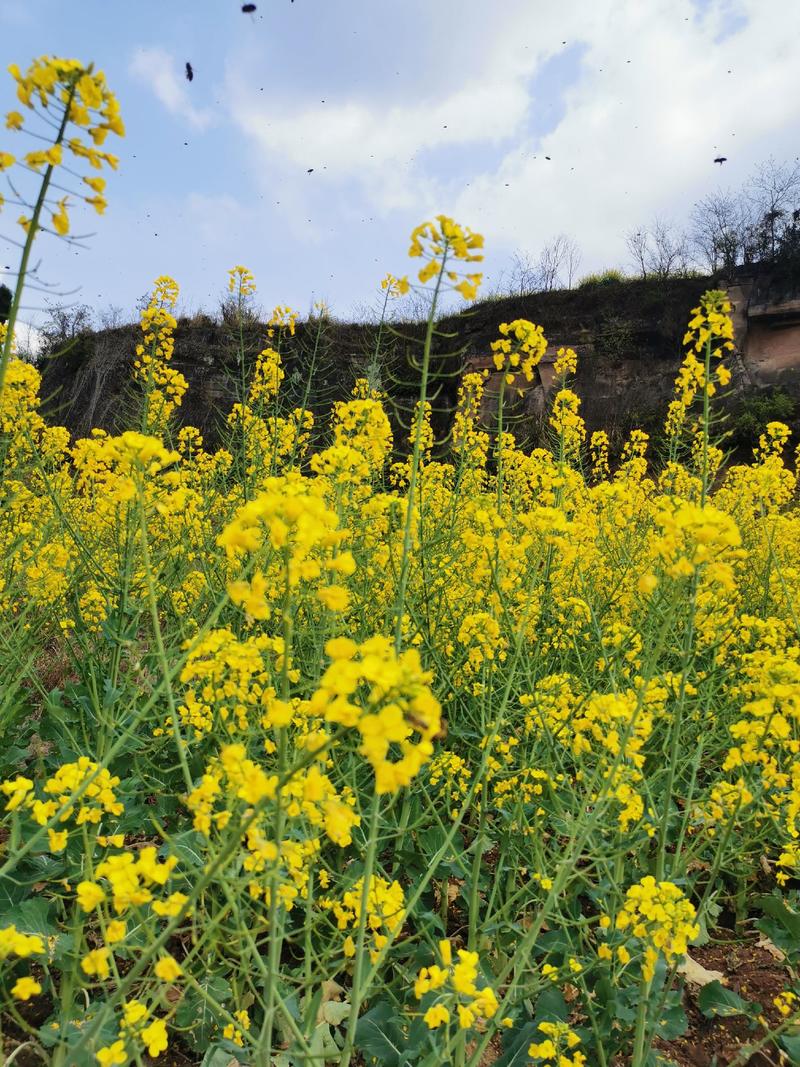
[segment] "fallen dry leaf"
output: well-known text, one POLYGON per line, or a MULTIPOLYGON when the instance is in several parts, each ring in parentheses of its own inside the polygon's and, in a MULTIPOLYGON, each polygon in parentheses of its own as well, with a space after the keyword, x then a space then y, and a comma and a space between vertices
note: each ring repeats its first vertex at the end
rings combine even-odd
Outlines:
POLYGON ((782 961, 786 958, 784 952, 780 949, 765 935, 761 934, 756 944, 756 947, 763 949, 770 953, 777 961, 782 961))
POLYGON ((720 982, 723 986, 727 984, 727 980, 722 972, 707 969, 687 955, 684 961, 677 968, 678 973, 684 977, 689 984, 700 987, 704 986, 715 980, 720 982))

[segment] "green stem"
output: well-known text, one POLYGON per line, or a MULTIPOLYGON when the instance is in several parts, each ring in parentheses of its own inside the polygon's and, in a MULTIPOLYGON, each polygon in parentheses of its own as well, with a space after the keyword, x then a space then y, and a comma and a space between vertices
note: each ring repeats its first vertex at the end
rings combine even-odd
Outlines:
MULTIPOLYGON (((14 295, 6 324, 6 334, 0 358, 0 395, 3 390, 8 363, 10 359, 16 321, 20 306, 32 248, 39 226, 39 219, 44 206, 54 167, 53 163, 47 165, 28 228, 21 258, 14 295)), ((63 141, 76 88, 74 82, 70 89, 54 145, 60 145, 63 141)))
POLYGON ((447 261, 447 249, 445 249, 437 278, 427 322, 422 361, 420 391, 415 423, 414 440, 404 528, 402 554, 399 575, 397 597, 395 607, 395 647, 399 651, 402 641, 402 622, 411 562, 411 537, 416 498, 416 491, 420 462, 422 430, 424 421, 433 334, 437 304, 447 261))
POLYGON ((362 876, 362 889, 352 984, 350 1000, 351 1006, 345 1042, 340 1061, 340 1067, 348 1067, 353 1053, 357 1023, 367 984, 364 980, 364 962, 368 912, 369 892, 376 860, 380 805, 380 797, 375 793, 372 799, 367 845, 362 876))
POLYGON ((633 1049, 631 1067, 644 1067, 645 1059, 647 1052, 647 1021, 649 1001, 650 982, 643 979, 641 985, 635 1025, 633 1049))

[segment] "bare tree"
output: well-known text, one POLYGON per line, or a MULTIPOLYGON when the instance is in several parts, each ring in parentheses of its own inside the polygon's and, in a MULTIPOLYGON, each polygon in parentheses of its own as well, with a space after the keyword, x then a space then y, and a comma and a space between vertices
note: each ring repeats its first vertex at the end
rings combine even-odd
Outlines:
POLYGON ((523 296, 539 292, 546 292, 563 287, 572 288, 582 257, 579 247, 574 239, 563 233, 556 236, 544 245, 536 259, 528 251, 519 251, 514 254, 507 276, 506 291, 512 295, 523 296))
POLYGON ((626 244, 634 265, 639 274, 644 278, 648 277, 648 266, 649 262, 648 245, 648 236, 646 230, 640 229, 630 231, 626 236, 626 244))
POLYGON ((119 328, 125 325, 127 321, 124 314, 122 307, 112 304, 108 304, 105 308, 100 310, 97 314, 98 325, 100 329, 107 330, 111 330, 119 328))
POLYGON ((537 288, 541 291, 551 291, 560 287, 560 277, 564 256, 563 236, 559 235, 543 247, 538 260, 538 283, 537 288))
POLYGON ((730 274, 743 258, 751 222, 747 206, 741 197, 728 192, 719 191, 707 196, 695 204, 691 216, 691 228, 689 239, 695 260, 712 274, 723 269, 730 274))
POLYGON ((566 279, 567 288, 572 289, 575 280, 582 260, 582 253, 579 246, 574 238, 565 236, 564 268, 566 279))
POLYGON ((539 290, 539 270, 537 264, 528 252, 519 251, 514 254, 508 274, 508 290, 511 296, 527 296, 539 290))
POLYGON ((800 208, 800 161, 780 164, 771 156, 767 161, 759 165, 745 186, 744 197, 748 201, 753 219, 750 236, 749 259, 775 258, 784 229, 792 224, 793 213, 800 208))
POLYGON ((47 354, 55 353, 70 345, 80 336, 89 333, 93 327, 93 311, 88 305, 82 304, 69 305, 55 304, 47 308, 48 319, 40 329, 42 340, 42 350, 47 354))
POLYGON ((688 243, 685 235, 676 231, 672 223, 656 215, 649 226, 630 231, 626 237, 626 243, 636 268, 643 278, 652 277, 663 279, 685 273, 688 265, 688 243))

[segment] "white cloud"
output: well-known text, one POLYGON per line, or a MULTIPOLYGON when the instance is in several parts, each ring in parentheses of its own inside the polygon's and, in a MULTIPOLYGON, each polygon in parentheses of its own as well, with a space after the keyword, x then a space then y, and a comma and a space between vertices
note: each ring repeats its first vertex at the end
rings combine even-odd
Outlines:
POLYGON ((727 5, 712 5, 700 21, 693 19, 690 3, 621 4, 608 0, 595 6, 598 17, 584 40, 588 47, 580 80, 570 89, 565 117, 532 153, 524 143, 508 154, 497 169, 482 172, 457 199, 454 212, 508 244, 536 246, 563 229, 577 235, 591 264, 609 264, 624 258, 622 235, 658 211, 683 216, 694 200, 722 183, 738 184, 759 160, 772 151, 779 157, 794 156, 800 113, 800 67, 786 42, 800 33, 800 8, 788 9, 778 0, 740 3, 737 13, 747 19, 739 30, 721 38, 727 5), (724 174, 712 162, 718 153, 729 157, 724 174), (777 18, 787 34, 773 32, 777 18))
POLYGON ((189 84, 183 75, 182 69, 175 59, 162 47, 138 48, 130 62, 130 70, 133 76, 148 86, 162 104, 171 114, 184 119, 199 130, 205 129, 213 118, 208 110, 195 107, 190 99, 188 89, 189 84))
POLYGON ((18 351, 24 355, 34 357, 39 354, 43 346, 44 339, 42 333, 36 327, 29 323, 17 320, 14 331, 15 339, 18 351))
MULTIPOLYGON (((284 180, 313 165, 340 184, 327 186, 329 218, 343 219, 356 208, 364 213, 447 211, 485 234, 490 247, 537 247, 560 230, 574 234, 584 249, 584 266, 607 265, 625 259, 623 233, 657 213, 685 215, 692 202, 721 183, 737 185, 764 156, 795 157, 800 123, 800 67, 792 50, 800 29, 800 5, 786 5, 784 0, 709 0, 700 7, 690 0, 586 0, 560 6, 535 0, 509 0, 502 9, 479 0, 439 0, 453 13, 444 62, 449 63, 447 92, 421 78, 400 98, 345 89, 337 94, 341 102, 322 105, 300 89, 293 99, 266 92, 262 103, 243 90, 248 74, 241 68, 227 78, 232 117, 255 147, 266 183, 284 180), (547 60, 563 51, 563 42, 583 49, 573 82, 565 88, 564 117, 544 136, 534 134, 538 112, 531 85, 547 60), (444 169, 438 149, 458 149, 457 177, 444 169), (720 152, 730 159, 722 172, 711 161, 720 152)), ((306 212, 317 186, 297 185, 298 211, 306 212)), ((538 94, 547 98, 549 87, 538 78, 538 94)))

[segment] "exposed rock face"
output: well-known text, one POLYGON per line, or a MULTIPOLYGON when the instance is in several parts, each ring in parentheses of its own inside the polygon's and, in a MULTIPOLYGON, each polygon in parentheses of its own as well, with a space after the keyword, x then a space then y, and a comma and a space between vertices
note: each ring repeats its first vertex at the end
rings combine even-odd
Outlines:
POLYGON ((780 385, 788 391, 794 391, 800 397, 800 287, 786 289, 754 276, 737 279, 727 287, 734 309, 734 325, 738 352, 741 360, 741 368, 750 384, 757 387, 780 385))
MULTIPOLYGON (((732 391, 740 394, 777 386, 800 401, 800 291, 776 286, 763 276, 741 276, 729 283, 707 279, 678 279, 665 282, 633 282, 601 288, 606 300, 600 306, 580 292, 547 294, 522 301, 497 303, 496 310, 505 312, 502 321, 525 316, 543 324, 550 343, 530 386, 519 378, 513 386, 522 393, 521 410, 532 418, 541 418, 554 384, 553 366, 559 346, 571 346, 579 356, 576 390, 583 400, 582 412, 591 430, 602 426, 617 436, 635 425, 647 425, 662 416, 673 392, 674 380, 683 357, 682 339, 689 313, 703 291, 713 285, 727 290, 731 299, 736 349, 731 358, 732 391), (562 297, 560 318, 547 319, 556 297, 562 297), (520 305, 536 301, 541 305, 541 318, 534 317, 540 308, 526 309, 520 305), (660 305, 655 311, 650 305, 655 293, 660 305)), ((483 349, 467 356, 468 369, 488 371, 483 412, 484 420, 491 425, 496 412, 501 376, 486 355, 488 340, 482 334, 476 339, 483 349)))

